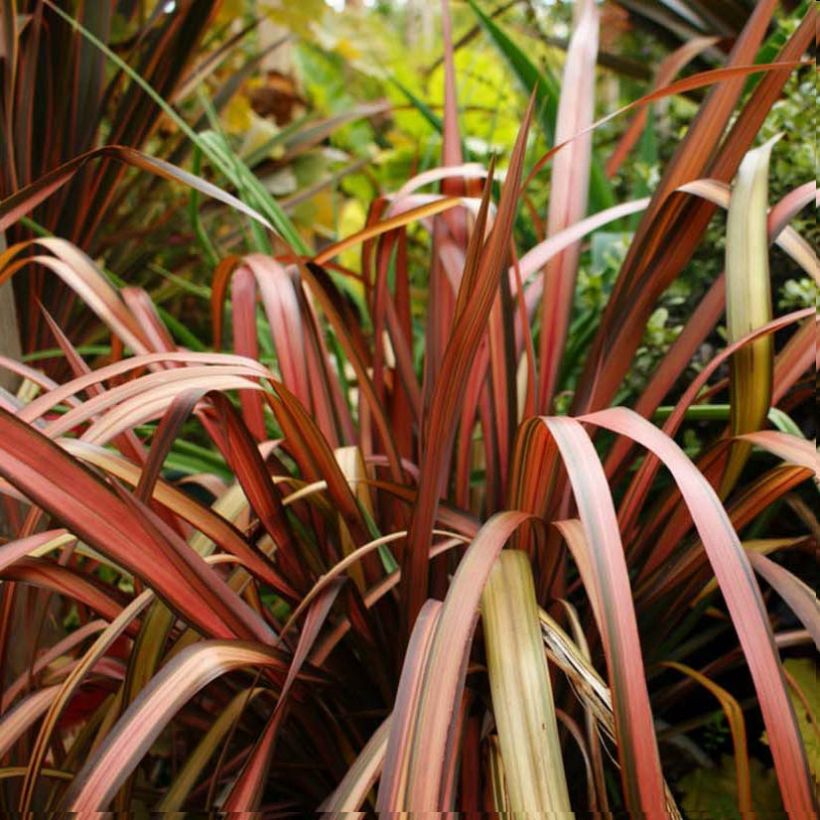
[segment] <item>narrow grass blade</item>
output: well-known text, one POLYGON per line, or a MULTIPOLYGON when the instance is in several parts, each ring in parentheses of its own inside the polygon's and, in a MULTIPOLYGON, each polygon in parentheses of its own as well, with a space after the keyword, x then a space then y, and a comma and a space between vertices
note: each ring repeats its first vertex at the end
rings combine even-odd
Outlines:
POLYGON ((20 410, 19 417, 30 423, 34 422, 63 402, 71 402, 75 395, 101 384, 105 381, 143 368, 154 370, 156 366, 164 363, 209 364, 235 365, 247 368, 257 377, 264 377, 270 373, 260 364, 246 358, 223 353, 194 353, 186 351, 174 351, 145 354, 135 356, 103 366, 62 384, 58 385, 32 400, 20 410))
POLYGON ((311 260, 316 264, 322 265, 331 260, 344 250, 423 218, 440 214, 462 204, 462 197, 442 197, 410 209, 366 227, 347 237, 326 247, 311 260))
POLYGON ((775 405, 779 403, 799 378, 811 368, 817 368, 817 357, 816 338, 817 326, 815 320, 810 320, 805 322, 789 340, 776 357, 774 371, 774 384, 772 400, 775 405))
MULTIPOLYGON (((18 559, 2 571, 3 580, 23 583, 49 590, 86 606, 108 620, 114 620, 125 605, 125 596, 115 588, 104 584, 100 581, 76 570, 45 559, 27 557, 18 559)), ((131 635, 137 631, 133 623, 129 628, 131 635)))
POLYGON ((549 70, 540 71, 529 58, 494 20, 483 11, 475 0, 468 0, 472 10, 514 73, 523 91, 529 95, 535 95, 537 106, 537 115, 549 144, 554 142, 555 128, 560 90, 558 81, 549 70))
POLYGON ((233 785, 222 809, 231 816, 253 816, 257 811, 264 792, 265 783, 275 749, 277 734, 282 722, 289 692, 311 650, 344 581, 338 579, 323 590, 310 607, 274 709, 261 736, 254 747, 245 766, 233 785))
POLYGON ((50 270, 66 283, 121 339, 137 353, 146 353, 150 351, 150 343, 118 293, 94 262, 78 248, 65 240, 49 237, 16 244, 0 255, 0 282, 4 281, 27 265, 38 263, 50 270), (36 244, 49 251, 54 256, 38 255, 34 256, 26 255, 15 261, 15 257, 36 244))
POLYGON ((767 65, 765 78, 755 89, 717 152, 717 146, 743 87, 742 76, 754 71, 741 71, 742 64, 752 61, 772 14, 775 3, 765 0, 756 5, 732 52, 730 66, 705 74, 713 79, 723 76, 728 80, 713 89, 671 162, 633 241, 607 306, 600 329, 588 356, 574 397, 574 408, 579 412, 604 406, 613 398, 640 342, 645 325, 659 297, 690 259, 706 228, 715 208, 707 203, 687 204, 671 194, 676 187, 697 177, 708 176, 727 181, 732 177, 770 108, 775 102, 797 59, 802 56, 814 32, 813 9, 778 56, 783 61, 767 65))
POLYGON ((31 211, 69 181, 89 162, 103 158, 109 158, 150 172, 160 177, 182 183, 255 219, 273 231, 271 223, 257 211, 215 185, 203 179, 166 162, 129 147, 113 145, 91 150, 63 164, 0 202, 0 231, 5 230, 31 211))
MULTIPOLYGON (((441 20, 444 45, 445 85, 445 102, 443 123, 442 162, 443 166, 459 166, 463 161, 458 122, 458 113, 456 93, 456 75, 452 37, 452 28, 449 5, 449 0, 441 0, 441 20)), ((450 193, 444 188, 445 192, 450 193)))
MULTIPOLYGON (((648 419, 687 366, 698 347, 722 314, 725 304, 725 279, 721 275, 713 283, 643 391, 634 406, 635 411, 648 419)), ((772 401, 775 405, 782 396, 787 384, 791 383, 809 367, 809 362, 813 360, 813 329, 806 324, 790 340, 775 361, 774 389, 772 401)), ((814 198, 816 187, 815 183, 805 183, 782 198, 770 211, 767 222, 769 242, 782 240, 789 221, 814 198)), ((612 475, 630 448, 629 442, 621 438, 615 444, 606 459, 607 474, 612 475)), ((728 208, 730 195, 728 186, 710 179, 712 193, 723 192, 712 201, 728 208)), ((690 190, 695 186, 703 196, 700 181, 682 186, 681 190, 690 190)))
POLYGON ((292 393, 283 386, 275 384, 274 388, 279 401, 270 400, 270 404, 276 416, 285 439, 285 446, 299 466, 301 477, 310 483, 321 480, 326 482, 328 494, 335 508, 340 514, 353 535, 360 543, 368 539, 370 534, 353 491, 341 468, 334 452, 309 414, 292 393))
MULTIPOLYGON (((259 359, 259 344, 256 319, 257 313, 257 286, 252 272, 243 266, 236 270, 231 281, 231 290, 233 347, 236 353, 252 359, 259 359)), ((262 401, 258 393, 243 390, 240 394, 242 414, 252 435, 259 441, 267 439, 262 401)))
POLYGON ((65 546, 75 539, 63 529, 53 529, 38 534, 7 542, 0 547, 0 573, 8 566, 20 559, 28 556, 39 557, 54 549, 65 546))
MULTIPOLYGON (((284 212, 267 190, 237 155, 229 151, 224 151, 204 134, 197 133, 155 89, 136 71, 86 28, 50 0, 43 1, 113 63, 147 94, 151 99, 205 156, 249 199, 266 212, 267 218, 261 216, 257 211, 232 197, 233 202, 228 203, 280 234, 291 247, 302 253, 308 251, 301 237, 284 212)), ((210 115, 214 113, 209 101, 205 98, 210 109, 210 115)), ((128 116, 123 120, 128 123, 128 116)))
MULTIPOLYGON (((258 563, 261 558, 230 522, 247 503, 239 487, 222 498, 227 503, 219 504, 213 509, 201 505, 184 492, 160 479, 155 485, 152 498, 160 503, 170 512, 198 529, 191 541, 192 549, 204 556, 216 546, 236 556, 245 567, 270 583, 272 587, 288 597, 296 598, 296 592, 276 573, 269 568, 263 569, 258 563), (235 500, 237 495, 241 496, 237 507, 235 500)), ((112 476, 132 486, 137 486, 141 475, 140 468, 109 450, 74 440, 63 440, 61 446, 80 460, 104 470, 112 476)))
MULTIPOLYGON (((694 401, 699 392, 720 365, 745 344, 767 334, 814 315, 815 311, 809 308, 801 311, 796 311, 774 320, 748 334, 739 341, 729 345, 709 362, 689 385, 664 424, 663 431, 669 437, 674 436, 683 420, 686 410, 694 401)), ((651 453, 640 466, 621 504, 620 520, 625 529, 630 527, 639 511, 640 503, 644 497, 659 466, 659 462, 651 453)), ((672 544, 667 544, 660 550, 665 554, 672 544)))
MULTIPOLYGON (((277 355, 277 361, 283 382, 299 399, 306 408, 311 408, 310 374, 305 365, 307 354, 305 348, 305 331, 296 290, 299 286, 298 277, 272 259, 258 254, 251 254, 243 260, 254 275, 270 328, 277 355)), ((245 331, 248 335, 257 333, 255 320, 245 331)))
POLYGON ((256 444, 230 401, 220 393, 212 393, 210 398, 214 408, 215 420, 224 438, 217 443, 234 472, 251 506, 276 546, 278 563, 281 573, 294 588, 298 589, 307 586, 307 575, 302 556, 294 547, 294 537, 286 518, 280 493, 274 485, 269 471, 256 444))
MULTIPOLYGON (((777 244, 812 277, 817 279, 817 259, 813 249, 796 231, 787 224, 803 207, 815 198, 815 183, 806 183, 790 192, 768 211, 767 220, 767 232, 769 244, 773 241, 777 244)), ((712 179, 701 179, 682 185, 678 190, 687 193, 693 193, 728 210, 731 204, 732 190, 728 184, 712 179)))
POLYGON ((4 757, 17 741, 46 711, 60 689, 59 684, 38 689, 22 700, 9 712, 0 719, 0 757, 4 757))
POLYGON ((129 604, 105 629, 66 678, 55 698, 50 704, 31 751, 27 770, 21 786, 19 802, 19 811, 24 817, 28 814, 34 794, 35 784, 61 713, 82 683, 84 678, 129 625, 151 602, 155 598, 153 592, 146 590, 129 604))
MULTIPOLYGON (((597 120, 581 133, 577 133, 570 138, 553 146, 535 162, 522 184, 522 188, 526 189, 537 175, 557 153, 588 131, 593 131, 629 111, 642 108, 653 102, 672 96, 760 73, 781 74, 807 64, 793 55, 783 61, 764 64, 749 64, 709 70, 695 74, 651 92, 637 99, 597 120)), ((702 175, 693 171, 691 178, 681 177, 676 183, 675 188, 702 175)))
MULTIPOLYGON (((534 95, 536 102, 536 117, 549 144, 560 145, 556 133, 559 108, 559 99, 562 93, 561 85, 546 66, 536 66, 530 58, 489 15, 482 10, 476 0, 468 0, 472 10, 491 39, 509 65, 523 91, 528 95, 534 95)), ((611 188, 597 158, 592 158, 590 194, 593 210, 598 211, 614 205, 611 188)))

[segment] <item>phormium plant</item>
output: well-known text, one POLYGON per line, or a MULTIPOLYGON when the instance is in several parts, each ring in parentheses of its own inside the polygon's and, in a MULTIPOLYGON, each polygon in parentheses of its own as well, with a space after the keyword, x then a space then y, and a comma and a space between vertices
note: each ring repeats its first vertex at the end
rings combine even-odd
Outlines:
MULTIPOLYGON (((147 61, 120 105, 163 107, 234 192, 136 150, 144 135, 126 118, 124 144, 94 145, 90 121, 63 154, 41 133, 29 134, 37 167, 20 155, 28 77, 16 46, 21 26, 39 32, 46 20, 89 59, 126 64, 94 36, 102 24, 85 3, 77 22, 49 0, 27 11, 3 2, 1 227, 12 239, 0 257, 0 282, 30 280, 46 296, 57 280, 109 329, 113 355, 91 366, 76 350, 67 317, 32 299, 38 331, 61 349, 72 375, 60 380, 5 356, 0 363, 23 380, 18 393, 0 393, 0 804, 5 812, 261 811, 266 817, 307 813, 485 811, 557 816, 569 811, 679 817, 680 773, 694 769, 688 733, 725 714, 737 811, 761 811, 753 773, 768 744, 782 808, 790 817, 812 817, 817 766, 805 751, 816 731, 804 686, 784 663, 818 642, 817 601, 800 575, 814 547, 816 450, 793 419, 814 401, 815 311, 774 315, 767 250, 775 241, 799 267, 816 277, 815 252, 788 223, 816 197, 813 180, 768 206, 770 142, 753 145, 791 73, 802 69, 817 23, 813 4, 773 54, 767 34, 776 3, 759 0, 738 34, 724 65, 674 80, 677 69, 713 42, 698 44, 647 96, 605 118, 634 117, 615 162, 593 149, 599 8, 581 1, 558 87, 537 80, 505 170, 464 161, 448 7, 442 9, 446 87, 441 164, 372 203, 365 229, 322 248, 309 249, 269 193, 213 133, 204 137, 164 101, 188 52, 170 67, 147 61), (145 290, 114 286, 99 261, 94 227, 121 188, 112 169, 91 171, 98 156, 125 160, 233 206, 254 220, 257 251, 220 258, 210 281, 214 349, 193 351, 175 343, 145 290), (725 266, 631 407, 614 404, 657 300, 684 270, 717 209, 727 210, 725 266), (704 94, 696 116, 649 198, 615 203, 610 179, 640 133, 642 111, 654 100, 690 91, 704 94), (600 322, 581 350, 572 339, 573 293, 585 236, 634 213, 640 220, 600 322), (533 191, 549 183, 549 205, 531 246, 522 248, 516 227, 533 191), (692 381, 681 376, 726 311, 726 343, 692 381), (429 249, 421 322, 407 244, 421 237, 429 249), (550 151, 534 159, 528 139, 535 124, 549 134, 550 151), (19 220, 49 214, 48 230, 32 238, 19 220), (361 275, 343 267, 338 254, 361 246, 361 275), (695 452, 684 452, 679 433, 697 424, 695 452), (556 396, 572 389, 570 413, 556 415, 556 396), (781 526, 785 505, 795 512, 791 528, 781 526)), ((532 65, 492 18, 472 5, 525 83, 532 65)), ((181 3, 156 37, 206 22, 205 4, 181 3)), ((100 98, 90 77, 76 87, 100 98)))

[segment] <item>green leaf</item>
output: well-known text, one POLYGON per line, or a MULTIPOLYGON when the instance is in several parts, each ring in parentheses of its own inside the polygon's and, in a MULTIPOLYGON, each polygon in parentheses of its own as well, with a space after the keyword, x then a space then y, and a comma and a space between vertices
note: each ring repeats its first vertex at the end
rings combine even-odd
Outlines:
MULTIPOLYGON (((817 728, 817 721, 820 716, 820 694, 816 679, 817 671, 815 662, 808 658, 795 659, 791 658, 784 662, 785 669, 797 685, 806 699, 806 704, 797 696, 793 689, 788 689, 797 718, 798 728, 805 746, 810 769, 816 786, 820 783, 820 739, 817 728), (811 717, 807 712, 807 704, 811 711, 811 717)), ((768 745, 767 735, 764 731, 761 739, 768 745)))
MULTIPOLYGON (((684 795, 681 806, 689 817, 730 819, 742 817, 737 808, 737 788, 734 758, 725 754, 721 759, 719 768, 698 768, 680 780, 678 784, 684 795)), ((750 762, 753 803, 758 817, 774 818, 785 817, 781 801, 776 777, 773 770, 767 769, 756 759, 752 758, 750 762)))

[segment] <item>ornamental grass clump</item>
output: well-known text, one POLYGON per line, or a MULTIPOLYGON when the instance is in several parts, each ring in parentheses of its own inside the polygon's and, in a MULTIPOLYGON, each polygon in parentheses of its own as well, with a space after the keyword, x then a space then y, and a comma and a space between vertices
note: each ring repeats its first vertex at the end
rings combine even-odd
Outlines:
MULTIPOLYGON (((196 155, 194 172, 146 153, 143 139, 84 142, 18 180, 4 164, 0 225, 9 242, 0 256, 0 282, 12 281, 26 313, 24 348, 59 347, 62 365, 52 372, 3 356, 20 387, 0 393, 0 805, 5 813, 261 811, 267 817, 312 813, 486 811, 546 816, 609 811, 662 818, 693 811, 699 795, 685 784, 704 757, 691 736, 718 716, 723 723, 732 812, 783 810, 790 818, 814 815, 817 741, 803 666, 819 635, 816 601, 802 574, 815 547, 816 450, 801 421, 814 399, 815 310, 781 312, 772 307, 768 253, 775 242, 797 268, 816 278, 815 251, 790 223, 816 196, 813 180, 770 202, 772 140, 756 148, 756 136, 813 42, 817 11, 808 6, 787 38, 767 37, 775 2, 757 2, 721 67, 661 79, 647 95, 596 121, 594 81, 601 13, 592 0, 579 3, 561 78, 543 77, 495 19, 471 1, 480 31, 499 47, 530 95, 511 155, 485 167, 463 154, 449 11, 443 2, 445 96, 441 162, 372 201, 364 229, 312 248, 263 184, 207 122, 190 124, 166 101, 179 78, 127 63, 101 39, 89 5, 76 20, 47 0, 48 15, 83 53, 116 65, 134 101, 163 111, 196 155), (189 187, 197 219, 201 196, 248 221, 249 247, 206 260, 211 336, 201 344, 180 344, 176 326, 142 288, 118 279, 93 232, 122 182, 119 162, 189 187), (727 211, 725 264, 638 394, 620 395, 658 299, 684 272, 717 210, 727 211), (630 125, 656 100, 685 93, 700 101, 698 112, 649 196, 617 202, 613 177, 638 136, 630 125), (629 217, 637 225, 601 316, 579 344, 573 295, 587 236, 629 217), (104 327, 112 342, 104 357, 80 353, 77 333, 104 327), (726 314, 726 338, 694 377, 688 366, 726 314), (598 127, 621 120, 625 132, 617 152, 594 147, 598 127), (529 224, 532 194, 549 186, 548 210, 529 224), (68 295, 83 321, 72 328, 56 294, 68 295), (339 261, 352 248, 360 251, 360 274, 339 261), (419 293, 418 244, 429 254, 419 293), (549 150, 537 152, 534 131, 547 135, 549 150)), ((27 82, 21 60, 29 47, 13 0, 4 7, 2 151, 11 151, 27 82)), ((183 2, 167 29, 208 19, 183 2)), ((685 48, 690 60, 715 44, 713 38, 685 48)))

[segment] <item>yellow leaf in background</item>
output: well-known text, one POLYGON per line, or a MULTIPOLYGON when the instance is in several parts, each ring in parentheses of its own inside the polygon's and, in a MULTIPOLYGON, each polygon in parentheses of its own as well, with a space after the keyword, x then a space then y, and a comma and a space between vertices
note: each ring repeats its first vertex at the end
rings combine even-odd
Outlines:
MULTIPOLYGON (((396 128, 392 128, 386 136, 388 141, 391 146, 400 147, 414 147, 418 143, 405 132, 396 128)), ((391 151, 383 150, 374 158, 376 162, 388 155, 391 151)))
POLYGON ((228 133, 234 134, 246 132, 250 129, 253 113, 248 99, 243 95, 237 94, 232 96, 224 110, 223 115, 223 123, 225 128, 228 133))
POLYGON ((325 239, 331 239, 334 235, 334 218, 335 214, 333 196, 329 191, 322 191, 308 199, 301 202, 294 207, 291 216, 308 244, 314 244, 317 237, 321 237, 325 239))
MULTIPOLYGON (((383 80, 387 77, 386 70, 395 60, 395 56, 402 48, 394 33, 379 16, 368 12, 367 6, 354 9, 349 7, 344 14, 326 14, 322 19, 318 18, 312 28, 313 42, 326 52, 334 52, 344 58, 347 63, 357 71, 383 80)), ((409 54, 405 48, 400 59, 406 64, 411 61, 415 63, 419 58, 418 50, 409 54)))
MULTIPOLYGON (((274 123, 251 112, 248 125, 244 130, 244 139, 239 153, 244 157, 262 147, 278 134, 280 130, 274 123)), ((273 148, 267 153, 272 158, 282 154, 284 149, 281 145, 273 148)))
MULTIPOLYGON (((351 199, 344 204, 339 215, 337 235, 341 238, 354 234, 365 226, 366 220, 366 211, 361 201, 357 199, 351 199)), ((361 272, 361 249, 358 245, 344 250, 339 256, 339 264, 357 272, 361 272)))
POLYGON ((347 60, 354 60, 362 54, 348 38, 342 38, 337 41, 335 48, 338 54, 347 60))
POLYGON ((243 14, 247 7, 246 0, 222 0, 216 19, 216 25, 223 25, 242 18, 243 14))
POLYGON ((318 193, 313 197, 312 201, 314 209, 314 222, 317 229, 328 232, 332 230, 334 223, 334 207, 333 196, 330 191, 325 190, 318 193))
POLYGON ((300 0, 296 2, 292 0, 265 0, 260 3, 259 11, 273 22, 301 37, 310 38, 313 28, 313 24, 319 22, 328 10, 326 3, 322 0, 300 0))

